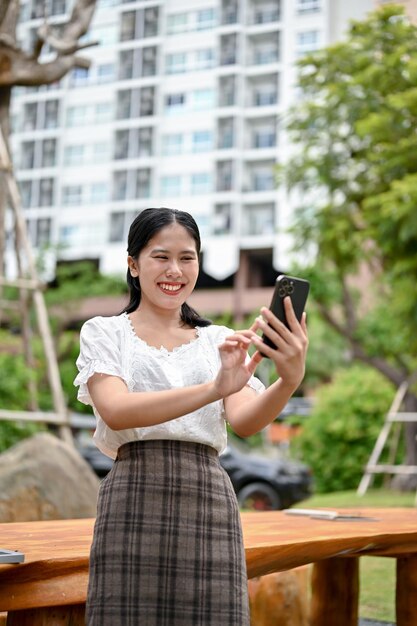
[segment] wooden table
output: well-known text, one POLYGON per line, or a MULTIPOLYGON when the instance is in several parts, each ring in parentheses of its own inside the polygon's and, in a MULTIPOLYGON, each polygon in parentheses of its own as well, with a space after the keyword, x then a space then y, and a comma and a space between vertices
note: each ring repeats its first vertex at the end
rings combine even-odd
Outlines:
MULTIPOLYGON (((417 509, 362 509, 361 514, 374 517, 378 521, 332 521, 290 516, 281 512, 243 513, 242 517, 248 572, 250 578, 272 572, 285 570, 308 563, 314 563, 312 582, 312 626, 357 626, 359 576, 358 571, 358 557, 365 555, 385 556, 397 558, 397 589, 396 594, 397 626, 417 626, 417 509)), ((82 626, 88 574, 89 551, 94 519, 0 524, 0 547, 19 550, 26 554, 26 562, 18 565, 0 565, 0 611, 8 611, 8 626, 82 626)))

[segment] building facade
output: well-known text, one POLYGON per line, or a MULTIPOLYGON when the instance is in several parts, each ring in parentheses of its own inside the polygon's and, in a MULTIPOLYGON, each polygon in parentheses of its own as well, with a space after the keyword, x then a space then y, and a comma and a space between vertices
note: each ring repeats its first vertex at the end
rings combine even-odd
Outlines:
MULTIPOLYGON (((99 43, 83 52, 92 62, 89 70, 76 69, 57 84, 36 88, 18 88, 14 92, 12 149, 28 227, 34 248, 50 247, 49 258, 53 269, 56 259, 66 260, 93 259, 104 273, 124 272, 127 230, 136 213, 149 206, 168 206, 188 210, 194 215, 202 231, 205 273, 221 281, 241 270, 241 285, 260 284, 263 266, 285 268, 288 241, 283 232, 292 215, 284 191, 276 188, 274 169, 288 148, 280 124, 287 107, 295 100, 296 60, 302 55, 341 38, 350 18, 361 19, 374 5, 373 0, 207 0, 98 0, 94 21, 86 39, 99 43)), ((23 0, 18 37, 29 47, 48 7, 48 19, 58 30, 71 8, 71 0, 23 0)), ((13 257, 10 253, 7 265, 13 274, 13 257)))

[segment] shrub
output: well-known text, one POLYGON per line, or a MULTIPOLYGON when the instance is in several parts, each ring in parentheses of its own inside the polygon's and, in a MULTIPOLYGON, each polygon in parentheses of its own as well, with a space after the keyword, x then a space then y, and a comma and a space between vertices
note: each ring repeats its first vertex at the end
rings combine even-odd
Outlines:
POLYGON ((301 435, 293 441, 293 449, 313 470, 316 491, 322 493, 356 488, 358 484, 394 395, 394 388, 384 377, 375 370, 359 365, 355 365, 348 369, 339 371, 335 376, 332 382, 319 388, 312 414, 305 422, 301 435))

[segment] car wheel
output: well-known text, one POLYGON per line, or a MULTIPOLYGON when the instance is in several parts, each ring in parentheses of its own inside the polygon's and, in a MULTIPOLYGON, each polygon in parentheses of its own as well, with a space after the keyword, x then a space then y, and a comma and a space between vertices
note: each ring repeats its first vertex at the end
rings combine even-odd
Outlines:
POLYGON ((242 509, 246 509, 260 511, 275 510, 279 509, 281 504, 279 496, 271 486, 265 483, 259 482, 255 482, 247 485, 240 490, 237 496, 239 505, 242 509))

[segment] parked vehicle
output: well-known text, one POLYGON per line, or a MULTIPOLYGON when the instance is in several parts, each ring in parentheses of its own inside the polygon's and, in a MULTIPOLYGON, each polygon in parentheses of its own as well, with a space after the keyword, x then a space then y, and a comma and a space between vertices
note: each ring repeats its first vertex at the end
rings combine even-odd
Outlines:
MULTIPOLYGON (((312 476, 308 467, 303 464, 284 458, 276 458, 272 459, 254 455, 240 444, 229 443, 226 449, 220 456, 220 461, 230 478, 241 508, 253 510, 274 510, 286 508, 310 496, 312 491, 312 476)), ((81 416, 72 420, 77 446, 81 454, 99 477, 104 477, 110 470, 114 461, 98 450, 91 439, 91 430, 85 430, 85 426, 93 424, 88 417, 81 416)))

